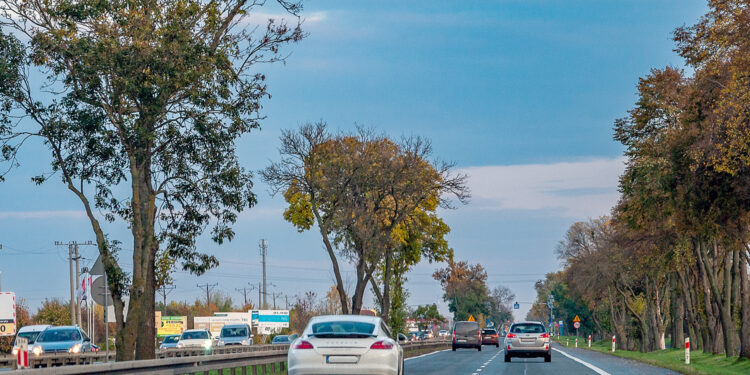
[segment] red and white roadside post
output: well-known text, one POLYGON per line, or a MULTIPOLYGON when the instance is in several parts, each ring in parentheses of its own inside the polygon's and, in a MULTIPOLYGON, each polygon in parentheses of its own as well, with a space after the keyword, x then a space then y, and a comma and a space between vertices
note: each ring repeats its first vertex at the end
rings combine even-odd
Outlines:
POLYGON ((686 337, 685 342, 685 364, 690 364, 690 341, 689 337, 686 337))
POLYGON ((592 337, 590 334, 588 337, 588 345, 589 349, 591 347, 592 337))
POLYGON ((578 348, 578 337, 576 337, 575 342, 575 348, 578 348))
POLYGON ((616 346, 616 336, 613 335, 612 338, 612 352, 615 352, 616 346))
POLYGON ((569 338, 566 338, 566 347, 569 346, 569 338))
POLYGON ((28 357, 28 339, 21 337, 17 337, 15 344, 18 348, 16 356, 16 368, 21 369, 28 368, 29 364, 28 357))

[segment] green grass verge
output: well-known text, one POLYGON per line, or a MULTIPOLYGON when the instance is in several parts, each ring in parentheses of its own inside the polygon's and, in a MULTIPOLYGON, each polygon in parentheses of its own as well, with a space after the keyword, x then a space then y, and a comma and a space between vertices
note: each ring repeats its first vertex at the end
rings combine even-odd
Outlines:
MULTIPOLYGON (((611 353, 611 341, 593 342, 590 349, 604 353, 634 360, 669 369, 685 374, 696 375, 745 375, 750 374, 750 360, 705 353, 701 350, 691 350, 691 365, 684 364, 685 356, 684 349, 670 349, 644 353, 617 349, 615 353, 611 353)), ((566 339, 570 339, 568 347, 574 347, 575 337, 564 336, 554 338, 565 347, 566 339)), ((579 348, 588 349, 586 338, 579 338, 579 348)))

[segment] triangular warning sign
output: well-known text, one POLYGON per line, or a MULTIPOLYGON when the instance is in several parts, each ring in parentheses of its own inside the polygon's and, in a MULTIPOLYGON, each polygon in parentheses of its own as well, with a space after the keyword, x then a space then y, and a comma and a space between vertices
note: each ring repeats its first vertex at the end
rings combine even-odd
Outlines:
POLYGON ((470 316, 468 320, 469 321, 473 322, 475 321, 475 317, 474 319, 473 315, 470 315, 470 316))
POLYGON ((573 320, 573 322, 581 322, 581 321, 578 315, 577 314, 573 320))

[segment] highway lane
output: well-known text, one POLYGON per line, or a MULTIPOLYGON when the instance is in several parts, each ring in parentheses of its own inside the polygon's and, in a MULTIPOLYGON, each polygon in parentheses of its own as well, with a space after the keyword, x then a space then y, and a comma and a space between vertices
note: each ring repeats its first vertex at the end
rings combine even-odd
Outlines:
POLYGON ((503 349, 488 346, 483 348, 482 352, 466 349, 460 349, 455 352, 448 350, 410 359, 405 362, 405 375, 487 375, 491 374, 524 375, 544 374, 559 375, 569 374, 628 375, 647 375, 678 374, 672 371, 647 365, 639 362, 581 349, 564 348, 553 343, 552 362, 546 364, 542 358, 513 358, 510 363, 505 363, 503 349))

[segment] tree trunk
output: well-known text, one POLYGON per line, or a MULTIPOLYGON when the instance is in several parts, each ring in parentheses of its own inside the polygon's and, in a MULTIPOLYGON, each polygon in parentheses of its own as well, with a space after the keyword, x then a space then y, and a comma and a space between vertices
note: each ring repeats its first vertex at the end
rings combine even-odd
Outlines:
POLYGON ((743 249, 740 259, 741 297, 741 328, 740 339, 741 347, 740 356, 746 358, 750 359, 750 277, 748 274, 748 255, 743 249))
POLYGON ((317 208, 317 203, 314 192, 310 192, 311 200, 313 205, 312 209, 325 245, 327 253, 331 261, 336 281, 336 287, 341 302, 342 314, 346 315, 349 314, 349 303, 342 277, 337 258, 336 257, 333 246, 328 236, 329 231, 326 223, 324 222, 317 208))
POLYGON ((381 317, 385 322, 389 322, 391 302, 392 297, 391 292, 391 286, 393 271, 392 266, 393 250, 391 247, 387 247, 385 255, 385 266, 383 284, 383 296, 381 317))
POLYGON ((672 277, 672 296, 671 303, 672 317, 671 348, 679 348, 684 341, 684 332, 685 312, 685 299, 682 294, 678 285, 678 280, 674 277, 672 277))
POLYGON ((131 230, 134 238, 133 263, 133 275, 130 298, 127 325, 136 324, 138 332, 136 340, 135 355, 138 360, 155 358, 155 322, 154 318, 155 304, 155 255, 158 248, 158 242, 155 236, 155 193, 151 184, 150 159, 145 156, 131 158, 132 189, 133 193, 131 204, 132 214, 131 230))

